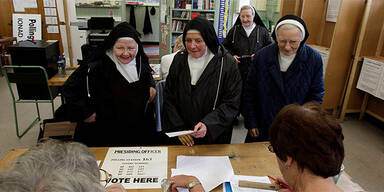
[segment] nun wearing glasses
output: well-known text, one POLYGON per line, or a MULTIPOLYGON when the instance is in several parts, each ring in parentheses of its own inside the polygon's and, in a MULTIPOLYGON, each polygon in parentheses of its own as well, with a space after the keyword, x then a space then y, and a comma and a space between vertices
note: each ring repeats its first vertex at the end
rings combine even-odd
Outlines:
POLYGON ((213 25, 207 19, 198 16, 188 22, 183 32, 183 43, 186 49, 178 52, 174 58, 167 77, 164 90, 163 111, 163 129, 167 132, 187 130, 193 130, 191 134, 179 136, 177 142, 187 146, 191 146, 195 144, 207 144, 230 143, 232 132, 232 123, 237 114, 239 109, 241 89, 241 77, 234 59, 223 46, 219 44, 213 25))
POLYGON ((301 105, 307 102, 313 101, 321 104, 325 91, 323 77, 323 64, 320 54, 305 43, 309 35, 304 21, 299 17, 292 15, 286 15, 280 19, 277 23, 272 36, 275 42, 259 51, 255 55, 245 84, 244 97, 244 118, 245 126, 248 130, 248 134, 245 142, 268 141, 268 130, 278 112, 286 105, 296 103, 301 105))
POLYGON ((87 64, 80 66, 71 76, 65 84, 63 92, 71 114, 72 120, 77 120, 78 124, 75 135, 75 140, 82 142, 90 146, 117 146, 140 145, 148 145, 155 144, 154 135, 156 133, 152 102, 156 95, 155 84, 151 73, 152 71, 148 63, 148 59, 139 40, 139 33, 131 26, 128 23, 124 22, 116 26, 110 33, 102 45, 87 64))

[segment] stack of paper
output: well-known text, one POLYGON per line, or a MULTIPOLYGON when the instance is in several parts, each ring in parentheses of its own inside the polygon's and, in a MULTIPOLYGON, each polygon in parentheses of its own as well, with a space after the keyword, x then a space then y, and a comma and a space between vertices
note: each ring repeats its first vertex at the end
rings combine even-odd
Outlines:
MULTIPOLYGON (((172 169, 172 176, 179 175, 189 175, 194 176, 199 179, 205 191, 211 191, 222 183, 230 180, 234 174, 233 169, 229 160, 228 156, 177 156, 177 164, 176 169, 172 169)), ((177 189, 181 192, 184 191, 188 191, 188 189, 177 189)))

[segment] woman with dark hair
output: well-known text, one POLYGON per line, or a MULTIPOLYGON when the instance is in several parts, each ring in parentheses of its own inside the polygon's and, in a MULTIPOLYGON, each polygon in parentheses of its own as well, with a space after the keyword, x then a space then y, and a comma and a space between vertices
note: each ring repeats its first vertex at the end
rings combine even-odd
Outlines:
POLYGON ((111 146, 134 145, 145 145, 154 144, 155 125, 153 111, 152 102, 156 95, 155 85, 151 73, 152 71, 148 63, 148 59, 139 40, 139 33, 131 26, 127 22, 122 22, 113 29, 105 40, 103 45, 94 53, 87 65, 83 65, 73 73, 64 86, 63 94, 68 104, 72 119, 79 121, 75 136, 75 140, 85 143, 90 146, 111 146))
POLYGON ((183 36, 183 42, 185 50, 179 51, 175 56, 171 65, 164 90, 163 113, 163 127, 166 132, 186 130, 194 130, 194 134, 179 136, 180 142, 185 145, 190 146, 194 144, 230 143, 232 132, 232 123, 239 110, 241 87, 241 78, 234 59, 219 43, 213 26, 207 19, 200 17, 196 17, 189 22, 184 29, 183 36))
POLYGON ((305 43, 309 35, 304 21, 299 17, 292 15, 288 15, 281 18, 277 23, 272 36, 275 42, 256 53, 247 78, 245 85, 243 101, 244 101, 244 122, 245 126, 248 130, 248 134, 246 138, 246 142, 268 141, 268 129, 279 111, 286 105, 294 103, 303 104, 307 102, 314 101, 321 104, 324 93, 323 66, 321 57, 319 53, 305 43))
POLYGON ((320 107, 317 103, 307 103, 302 106, 292 104, 285 107, 279 112, 270 128, 270 141, 271 145, 268 149, 276 154, 278 164, 284 179, 279 179, 280 182, 284 182, 293 187, 294 191, 303 191, 301 192, 319 191, 326 192, 343 191, 335 185, 333 177, 339 173, 344 157, 343 136, 341 126, 336 119, 322 111, 320 107))

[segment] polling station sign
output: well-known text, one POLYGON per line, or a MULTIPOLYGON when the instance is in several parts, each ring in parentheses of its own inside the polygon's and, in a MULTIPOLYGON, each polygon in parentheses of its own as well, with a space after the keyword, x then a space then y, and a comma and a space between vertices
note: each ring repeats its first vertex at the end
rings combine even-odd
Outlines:
POLYGON ((103 163, 102 168, 113 176, 107 180, 107 185, 110 185, 114 183, 120 183, 127 189, 140 189, 157 188, 161 188, 161 180, 167 177, 168 147, 111 147, 108 151, 103 163))
POLYGON ((13 37, 17 37, 17 41, 28 40, 42 40, 42 29, 41 24, 42 26, 41 19, 41 15, 39 14, 13 14, 13 22, 12 20, 13 26, 13 37))

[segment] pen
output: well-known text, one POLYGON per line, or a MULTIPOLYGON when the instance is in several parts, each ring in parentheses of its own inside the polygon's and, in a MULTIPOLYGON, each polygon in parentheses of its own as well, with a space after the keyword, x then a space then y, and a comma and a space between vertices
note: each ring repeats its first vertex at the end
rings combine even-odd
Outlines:
POLYGON ((290 191, 294 192, 294 190, 289 186, 283 182, 278 181, 274 178, 271 176, 269 176, 267 177, 274 181, 278 184, 284 187, 285 188, 289 189, 290 191))

